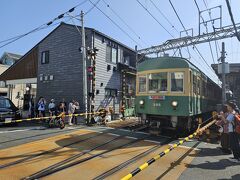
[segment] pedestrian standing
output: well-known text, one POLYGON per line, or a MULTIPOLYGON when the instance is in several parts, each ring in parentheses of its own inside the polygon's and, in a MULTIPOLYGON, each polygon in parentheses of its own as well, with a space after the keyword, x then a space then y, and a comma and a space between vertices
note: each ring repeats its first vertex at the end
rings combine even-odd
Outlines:
POLYGON ((52 98, 48 106, 50 116, 52 116, 56 115, 56 109, 55 100, 53 99, 52 98))
POLYGON ((80 107, 78 102, 75 100, 74 101, 75 108, 73 113, 74 117, 73 115, 72 119, 73 122, 76 126, 78 122, 77 121, 77 116, 76 116, 79 112, 80 107))
POLYGON ((69 124, 70 126, 73 125, 72 121, 74 112, 76 108, 75 101, 73 100, 69 103, 68 110, 69 120, 69 124))
POLYGON ((29 115, 27 115, 31 118, 35 117, 34 116, 34 107, 35 109, 34 104, 34 100, 32 97, 29 102, 29 115))
POLYGON ((38 105, 39 117, 45 117, 45 108, 46 102, 44 98, 42 97, 41 97, 38 103, 38 105))
MULTIPOLYGON (((221 127, 220 129, 222 130, 221 135, 221 148, 222 152, 227 154, 231 154, 231 152, 229 142, 229 137, 228 126, 228 122, 226 123, 220 118, 216 123, 216 125, 221 127)), ((225 117, 226 118, 228 114, 227 107, 228 106, 224 105, 223 109, 220 113, 220 115, 225 117)))
POLYGON ((227 103, 228 114, 226 118, 222 115, 221 117, 225 123, 228 123, 229 141, 231 150, 232 150, 234 158, 230 160, 233 162, 240 162, 240 147, 237 134, 234 130, 235 113, 234 109, 235 107, 234 103, 230 102, 227 103))

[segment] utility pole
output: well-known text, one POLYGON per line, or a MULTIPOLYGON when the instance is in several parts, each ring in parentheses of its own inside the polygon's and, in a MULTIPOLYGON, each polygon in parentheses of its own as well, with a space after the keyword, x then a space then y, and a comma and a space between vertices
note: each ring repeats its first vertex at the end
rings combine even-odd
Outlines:
POLYGON ((88 114, 87 116, 88 111, 88 107, 87 86, 87 80, 86 63, 86 50, 85 37, 84 20, 84 14, 82 10, 80 15, 81 17, 82 34, 82 52, 83 68, 83 97, 85 108, 85 119, 87 120, 87 124, 89 123, 87 119, 88 119, 88 114))
POLYGON ((225 52, 226 54, 225 49, 225 44, 226 43, 222 42, 222 50, 221 55, 222 71, 222 103, 223 105, 226 101, 226 88, 225 73, 225 52))

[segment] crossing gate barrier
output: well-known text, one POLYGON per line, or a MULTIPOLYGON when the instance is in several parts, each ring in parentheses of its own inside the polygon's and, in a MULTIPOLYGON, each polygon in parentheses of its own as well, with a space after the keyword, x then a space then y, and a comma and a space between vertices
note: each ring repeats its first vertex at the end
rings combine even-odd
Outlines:
POLYGON ((148 167, 149 165, 153 163, 157 160, 165 155, 177 147, 190 139, 194 138, 195 137, 199 134, 203 132, 209 128, 211 126, 216 123, 215 116, 214 116, 209 119, 213 120, 201 128, 199 128, 192 134, 187 137, 186 137, 182 140, 181 140, 177 143, 172 145, 172 146, 165 150, 160 153, 143 164, 137 168, 127 175, 120 179, 123 180, 128 180, 130 179, 137 174, 148 167))
POLYGON ((105 113, 103 112, 93 112, 91 113, 87 113, 71 114, 67 114, 65 115, 61 114, 57 116, 51 116, 41 117, 29 118, 14 120, 14 119, 10 121, 9 120, 4 122, 0 122, 0 126, 1 124, 5 124, 16 123, 26 121, 41 120, 43 120, 51 118, 64 117, 75 117, 79 116, 92 115, 99 115, 105 113))

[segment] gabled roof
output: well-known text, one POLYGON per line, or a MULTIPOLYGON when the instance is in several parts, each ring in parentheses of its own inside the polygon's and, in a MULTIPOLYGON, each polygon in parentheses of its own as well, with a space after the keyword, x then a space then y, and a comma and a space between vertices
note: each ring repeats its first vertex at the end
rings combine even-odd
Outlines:
POLYGON ((7 52, 5 52, 10 58, 18 60, 19 59, 23 56, 18 54, 7 52))
MULTIPOLYGON (((0 81, 10 80, 21 79, 29 78, 33 78, 37 77, 38 59, 37 52, 38 54, 38 45, 42 42, 47 38, 59 28, 64 25, 68 26, 75 27, 75 25, 69 24, 67 24, 63 22, 60 22, 62 23, 53 30, 44 38, 38 43, 30 50, 24 55, 15 63, 8 69, 0 75, 0 81), (31 68, 28 66, 32 66, 31 68)), ((85 29, 90 30, 108 39, 133 52, 135 52, 136 51, 132 49, 114 39, 92 28, 86 27, 85 28, 85 29)), ((11 52, 10 54, 14 56, 13 52, 12 54, 11 52)), ((80 28, 82 27, 78 26, 76 27, 80 28)))
MULTIPOLYGON (((123 47, 133 52, 135 52, 135 50, 131 48, 116 40, 105 34, 101 32, 96 30, 96 29, 88 27, 86 27, 84 28, 92 31, 99 35, 103 36, 105 38, 110 40, 123 47)), ((68 24, 63 22, 60 24, 64 24, 70 26, 75 27, 75 25, 71 24, 68 24)), ((81 26, 77 26, 80 30, 81 26)))
POLYGON ((22 57, 21 55, 8 52, 4 52, 0 59, 1 63, 5 57, 11 58, 12 59, 16 61, 22 57))

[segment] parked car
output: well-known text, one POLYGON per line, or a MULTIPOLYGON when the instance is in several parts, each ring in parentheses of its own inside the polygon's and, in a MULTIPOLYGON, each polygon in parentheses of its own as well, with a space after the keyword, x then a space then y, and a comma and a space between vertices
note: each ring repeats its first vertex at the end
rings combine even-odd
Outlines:
POLYGON ((15 106, 11 100, 5 97, 0 97, 0 124, 11 123, 15 123, 15 120, 21 119, 21 114, 19 109, 15 106))

